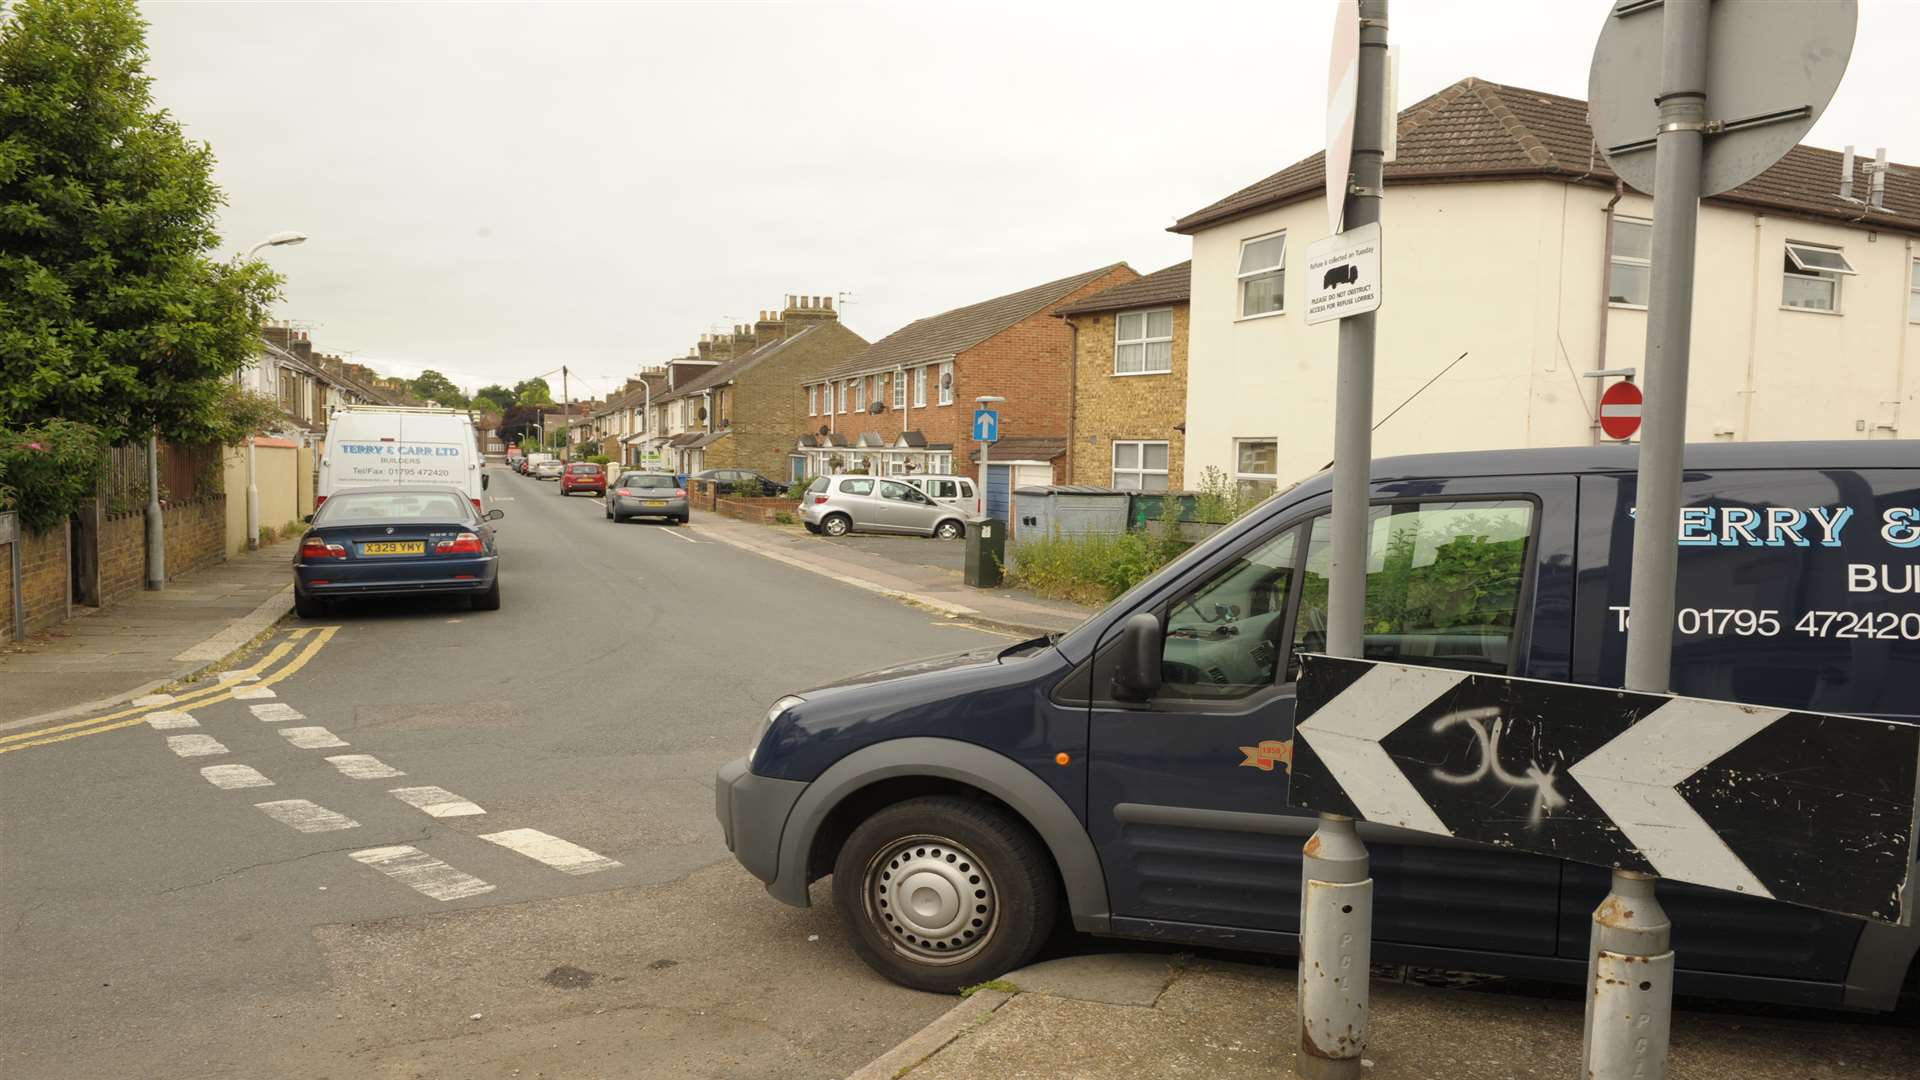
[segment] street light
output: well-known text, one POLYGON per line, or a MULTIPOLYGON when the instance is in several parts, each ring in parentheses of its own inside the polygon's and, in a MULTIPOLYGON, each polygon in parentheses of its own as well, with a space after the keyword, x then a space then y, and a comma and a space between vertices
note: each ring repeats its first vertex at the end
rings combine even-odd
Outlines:
MULTIPOLYGON (((251 549, 258 547, 259 519, 259 498, 256 478, 255 437, 250 435, 247 441, 248 454, 247 465, 247 546, 251 549)), ((251 248, 246 255, 246 260, 251 260, 262 248, 274 246, 291 246, 303 243, 309 238, 303 233, 292 230, 284 230, 273 234, 251 248)), ((149 584, 150 589, 160 587, 149 584)))
POLYGON ((251 248, 247 254, 247 259, 251 259, 261 248, 272 246, 294 246, 305 242, 309 238, 303 233, 292 230, 287 230, 274 233, 264 240, 251 248))

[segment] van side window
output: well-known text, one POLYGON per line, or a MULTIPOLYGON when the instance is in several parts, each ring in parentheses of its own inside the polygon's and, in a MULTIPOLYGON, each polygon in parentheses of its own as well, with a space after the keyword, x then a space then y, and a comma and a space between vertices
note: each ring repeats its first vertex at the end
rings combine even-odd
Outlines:
POLYGON ((1217 700, 1243 697, 1276 683, 1276 664, 1283 650, 1287 601, 1294 584, 1301 527, 1292 528, 1238 560, 1172 604, 1167 617, 1162 660, 1162 696, 1217 700))
MULTIPOLYGON (((1403 503, 1370 508, 1365 611, 1364 655, 1371 659, 1498 673, 1508 672, 1534 509, 1529 501, 1507 500, 1403 503)), ((1302 581, 1302 596, 1294 637, 1294 653, 1325 650, 1328 582, 1331 554, 1328 516, 1314 519, 1302 581)))

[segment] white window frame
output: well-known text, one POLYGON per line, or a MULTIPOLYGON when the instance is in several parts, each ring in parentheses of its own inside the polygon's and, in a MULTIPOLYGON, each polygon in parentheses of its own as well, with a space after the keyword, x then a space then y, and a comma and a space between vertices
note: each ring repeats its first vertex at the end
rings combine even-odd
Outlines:
POLYGON ((1832 314, 1842 314, 1842 278, 1852 276, 1856 273, 1841 247, 1790 240, 1785 240, 1781 307, 1786 310, 1832 314), (1831 282, 1831 304, 1824 307, 1788 303, 1785 293, 1786 282, 1790 277, 1831 282), (1807 257, 1817 253, 1832 254, 1842 266, 1836 267, 1824 267, 1813 264, 1807 257))
POLYGON ((938 405, 943 406, 952 406, 955 401, 955 387, 952 382, 958 381, 951 378, 954 373, 954 364, 951 360, 938 364, 938 374, 937 383, 939 390, 938 405))
POLYGON ((914 403, 915 407, 925 408, 928 404, 928 366, 922 365, 914 369, 914 403))
MULTIPOLYGON (((1639 267, 1647 271, 1649 294, 1651 285, 1650 274, 1650 259, 1641 257, 1620 254, 1617 247, 1610 252, 1608 290, 1608 303, 1610 307, 1634 310, 1646 310, 1647 304, 1616 300, 1612 297, 1611 282, 1612 267, 1616 265, 1639 267)), ((1619 216, 1615 218, 1616 232, 1620 224, 1627 224, 1645 226, 1649 231, 1649 251, 1651 244, 1652 220, 1625 216, 1619 216)))
POLYGON ((893 409, 897 411, 904 411, 906 407, 906 383, 903 371, 897 370, 890 374, 891 401, 893 409))
POLYGON ((848 382, 843 381, 838 384, 839 401, 838 402, 838 412, 844 414, 848 412, 848 407, 851 391, 848 382))
POLYGON ((818 415, 817 409, 818 401, 818 386, 814 385, 807 386, 808 408, 808 416, 812 417, 818 415))
POLYGON ((1920 258, 1910 259, 1910 279, 1908 317, 1909 323, 1920 323, 1920 258))
POLYGON ((1277 489, 1278 439, 1273 436, 1237 437, 1232 440, 1232 454, 1233 476, 1237 487, 1248 482, 1263 484, 1269 493, 1277 489), (1241 454, 1241 446, 1250 443, 1272 443, 1275 449, 1275 473, 1267 474, 1242 472, 1240 468, 1241 454))
POLYGON ((1277 264, 1251 270, 1239 270, 1236 275, 1236 310, 1238 319, 1243 320, 1280 316, 1286 313, 1284 290, 1287 257, 1290 244, 1286 241, 1287 231, 1282 229, 1241 240, 1236 268, 1244 258, 1245 249, 1250 245, 1277 237, 1282 237, 1281 257, 1277 264), (1280 307, 1270 311, 1248 314, 1245 309, 1246 285, 1252 279, 1277 272, 1281 275, 1280 307))
POLYGON ((1170 442, 1163 440, 1113 440, 1110 455, 1112 486, 1117 490, 1128 490, 1144 492, 1164 492, 1170 490, 1170 442), (1146 466, 1145 449, 1150 446, 1166 448, 1168 468, 1151 469, 1146 466), (1117 461, 1122 447, 1133 447, 1137 464, 1135 468, 1123 469, 1117 461), (1160 488, 1150 488, 1145 485, 1147 476, 1159 476, 1165 481, 1160 488), (1135 485, 1130 488, 1123 487, 1119 480, 1123 474, 1134 477, 1135 485))
POLYGON ((1119 312, 1114 319, 1114 369, 1112 374, 1117 377, 1170 374, 1172 370, 1173 311, 1170 307, 1119 312), (1120 359, 1121 347, 1130 345, 1140 345, 1142 369, 1137 371, 1120 371, 1120 359), (1147 346, 1162 343, 1167 344, 1167 367, 1158 369, 1146 367, 1148 351, 1147 346), (1165 312, 1168 318, 1169 332, 1164 336, 1146 336, 1151 316, 1165 312), (1124 338, 1120 337, 1122 320, 1133 315, 1140 316, 1142 338, 1124 338))
POLYGON ((862 377, 854 380, 854 406, 856 412, 864 412, 866 408, 868 395, 867 390, 871 377, 862 377))

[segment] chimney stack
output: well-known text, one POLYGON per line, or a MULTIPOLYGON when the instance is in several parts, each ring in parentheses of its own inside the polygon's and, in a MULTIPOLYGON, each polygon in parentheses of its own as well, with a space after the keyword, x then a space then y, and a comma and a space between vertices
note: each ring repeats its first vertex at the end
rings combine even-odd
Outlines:
POLYGON ((778 311, 761 310, 752 331, 757 345, 764 345, 785 337, 784 326, 778 311))
POLYGON ((1855 158, 1854 147, 1851 143, 1844 147, 1839 195, 1844 200, 1853 201, 1853 191, 1855 167, 1855 158))
POLYGON ((788 308, 781 313, 783 321, 790 323, 797 321, 805 323, 837 321, 837 316, 833 309, 831 296, 788 296, 788 308))
POLYGON ((1869 204, 1874 209, 1884 209, 1885 182, 1888 166, 1887 150, 1884 146, 1877 148, 1875 161, 1870 170, 1870 187, 1869 204))

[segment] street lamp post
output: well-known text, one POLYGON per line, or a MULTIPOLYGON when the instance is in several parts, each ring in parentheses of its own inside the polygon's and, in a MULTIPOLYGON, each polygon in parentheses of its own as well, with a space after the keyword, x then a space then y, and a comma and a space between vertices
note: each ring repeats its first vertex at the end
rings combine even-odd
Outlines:
MULTIPOLYGON (((980 511, 985 514, 989 505, 989 460, 991 443, 978 439, 980 447, 980 511)), ((1004 402, 1007 398, 996 395, 980 395, 975 398, 976 405, 983 406, 1004 402)))
POLYGON ((292 230, 288 230, 275 233, 252 247, 248 252, 246 258, 250 259, 263 248, 273 246, 294 246, 305 242, 308 238, 305 234, 292 230))
MULTIPOLYGON (((247 534, 246 545, 249 550, 257 549, 260 524, 259 494, 257 485, 256 466, 255 435, 249 435, 247 442, 247 480, 246 503, 247 534)), ((249 250, 245 259, 250 260, 262 249, 267 247, 294 246, 304 243, 309 237, 296 230, 284 230, 272 234, 249 250)), ((149 531, 150 537, 155 530, 150 525, 149 531)), ((150 565, 153 557, 150 549, 149 559, 150 565)), ((157 507, 149 511, 157 513, 157 507)))

